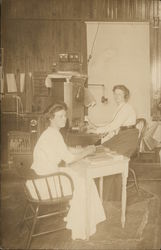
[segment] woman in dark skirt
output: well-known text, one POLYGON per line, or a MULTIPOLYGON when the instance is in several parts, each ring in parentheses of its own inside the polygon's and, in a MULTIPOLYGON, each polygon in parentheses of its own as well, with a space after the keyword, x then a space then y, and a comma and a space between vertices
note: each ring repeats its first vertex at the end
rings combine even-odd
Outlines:
MULTIPOLYGON (((110 150, 115 151, 119 154, 126 156, 130 158, 132 156, 136 149, 138 141, 138 137, 139 131, 135 127, 136 119, 136 115, 134 110, 132 106, 128 102, 130 95, 130 93, 127 87, 123 85, 117 85, 113 87, 113 93, 117 106, 116 112, 114 113, 112 121, 109 123, 99 127, 95 125, 93 132, 101 135, 101 139, 95 143, 97 145, 101 144, 104 146, 109 148, 110 150)), ((116 200, 120 199, 121 191, 121 179, 120 175, 114 176, 105 177, 104 184, 104 200, 116 200)))

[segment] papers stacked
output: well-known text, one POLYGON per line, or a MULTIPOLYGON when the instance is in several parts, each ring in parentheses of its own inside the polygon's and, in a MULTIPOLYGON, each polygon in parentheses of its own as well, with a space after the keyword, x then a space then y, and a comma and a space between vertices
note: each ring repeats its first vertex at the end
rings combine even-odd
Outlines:
POLYGON ((108 151, 104 150, 103 152, 99 151, 101 152, 96 151, 96 153, 92 155, 91 155, 86 158, 87 160, 90 164, 91 165, 96 165, 100 164, 101 165, 111 161, 116 161, 125 159, 123 155, 120 155, 113 151, 109 151, 108 149, 108 151))

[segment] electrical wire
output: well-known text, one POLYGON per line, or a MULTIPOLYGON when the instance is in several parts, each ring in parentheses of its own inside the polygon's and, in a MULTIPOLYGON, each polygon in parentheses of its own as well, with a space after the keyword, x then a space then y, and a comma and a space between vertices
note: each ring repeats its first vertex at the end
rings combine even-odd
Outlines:
POLYGON ((91 60, 93 52, 94 46, 96 39, 99 29, 99 24, 98 22, 97 28, 93 42, 92 46, 91 51, 88 58, 87 62, 88 64, 90 60, 91 60))

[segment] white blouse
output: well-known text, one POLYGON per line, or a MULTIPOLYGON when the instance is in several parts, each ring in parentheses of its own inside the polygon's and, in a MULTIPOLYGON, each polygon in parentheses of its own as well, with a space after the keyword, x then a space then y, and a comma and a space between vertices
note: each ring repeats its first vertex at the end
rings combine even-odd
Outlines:
POLYGON ((68 163, 73 161, 74 157, 74 156, 68 149, 60 132, 54 128, 50 127, 48 127, 41 135, 38 140, 34 149, 33 158, 33 163, 31 167, 39 175, 50 174, 55 172, 58 171, 58 164, 59 164, 61 160, 63 160, 68 163))
POLYGON ((108 124, 104 126, 97 128, 97 131, 95 131, 99 134, 100 133, 105 133, 120 130, 118 129, 122 126, 128 126, 135 125, 136 121, 136 114, 132 106, 128 103, 123 103, 118 106, 113 116, 112 121, 108 124))
MULTIPOLYGON (((106 219, 106 216, 100 199, 98 193, 94 180, 91 180, 90 184, 89 193, 89 200, 88 204, 87 204, 86 177, 86 168, 82 167, 82 165, 77 164, 72 167, 59 168, 59 170, 68 173, 71 177, 74 184, 74 191, 72 200, 70 202, 70 208, 66 218, 65 217, 66 224, 66 228, 71 229, 72 233, 72 239, 86 239, 86 235, 87 223, 89 228, 89 235, 93 235, 96 231, 96 225, 106 219), (87 214, 87 210, 88 209, 89 213, 89 222, 86 218, 87 214), (87 205, 90 206, 87 208, 87 205)), ((42 134, 38 140, 34 150, 34 160, 32 166, 36 173, 40 175, 46 175, 54 172, 58 170, 58 163, 62 160, 69 162, 73 161, 74 155, 68 150, 66 145, 60 132, 53 128, 49 126, 42 134)), ((48 199, 49 197, 48 189, 45 180, 36 180, 36 185, 39 191, 40 195, 42 199, 48 199)), ((30 193, 32 197, 36 199, 37 195, 34 190, 33 185, 29 179, 26 184, 30 193)), ((49 183, 50 187, 53 198, 55 197, 56 190, 55 186, 51 177, 50 176, 49 183)), ((71 190, 68 183, 63 181, 63 188, 68 196, 71 192, 71 190)))

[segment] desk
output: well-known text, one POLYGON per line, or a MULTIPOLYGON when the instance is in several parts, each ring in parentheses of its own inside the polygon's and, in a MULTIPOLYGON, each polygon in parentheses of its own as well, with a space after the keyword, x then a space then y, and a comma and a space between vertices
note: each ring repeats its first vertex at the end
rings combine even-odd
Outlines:
MULTIPOLYGON (((90 219, 88 207, 89 209, 89 201, 91 180, 95 178, 100 178, 100 184, 99 182, 100 191, 99 189, 100 194, 100 198, 102 199, 103 189, 103 177, 117 174, 121 174, 122 176, 122 207, 121 220, 122 226, 124 229, 125 223, 126 203, 126 187, 128 174, 128 170, 129 158, 123 157, 124 156, 120 157, 120 159, 117 157, 113 157, 113 159, 106 159, 102 161, 98 161, 93 164, 89 161, 89 157, 86 158, 78 162, 77 161, 77 166, 84 168, 86 173, 86 190, 87 194, 86 209, 86 219, 87 223, 86 234, 86 238, 88 241, 89 237, 89 224, 90 226, 89 217, 90 219)), ((98 154, 100 153, 96 153, 96 157, 98 154)))

